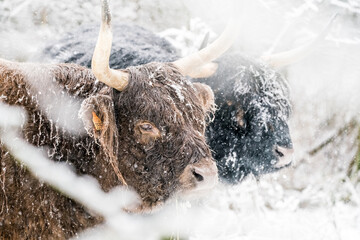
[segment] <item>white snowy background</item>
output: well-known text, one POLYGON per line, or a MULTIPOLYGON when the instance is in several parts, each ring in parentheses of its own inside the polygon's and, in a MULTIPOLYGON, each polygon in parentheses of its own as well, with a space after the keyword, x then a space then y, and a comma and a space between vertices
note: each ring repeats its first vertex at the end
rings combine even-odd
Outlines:
MULTIPOLYGON (((121 214, 112 218, 107 225, 81 235, 85 239, 115 238, 120 235, 124 239, 160 239, 160 235, 176 239, 198 240, 203 239, 277 240, 281 239, 308 240, 354 240, 360 238, 360 173, 348 174, 350 164, 359 148, 360 94, 360 0, 239 0, 241 7, 238 14, 240 34, 234 47, 248 56, 256 58, 269 51, 276 52, 287 50, 305 43, 319 33, 335 12, 338 16, 330 33, 318 49, 300 62, 279 70, 289 79, 293 109, 290 125, 295 149, 295 161, 289 169, 263 177, 258 181, 250 177, 237 186, 221 186, 201 200, 191 201, 177 199, 153 216, 131 217, 121 214), (116 223, 121 227, 116 230, 116 223)), ((36 58, 46 44, 81 26, 100 22, 100 0, 0 0, 0 57, 10 60, 30 61, 36 58)), ((212 39, 219 33, 226 23, 231 2, 219 0, 112 0, 113 21, 135 23, 167 37, 184 55, 197 49, 206 33, 210 30, 212 39)), ((1 108, 1 117, 11 116, 1 108)))

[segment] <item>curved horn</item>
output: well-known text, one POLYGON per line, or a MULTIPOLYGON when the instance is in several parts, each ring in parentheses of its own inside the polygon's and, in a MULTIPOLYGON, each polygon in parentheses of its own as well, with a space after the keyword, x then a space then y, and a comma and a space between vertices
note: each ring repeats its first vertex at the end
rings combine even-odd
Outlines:
POLYGON ((334 21, 337 15, 336 13, 335 15, 333 15, 330 21, 317 37, 309 43, 291 50, 275 54, 269 55, 265 55, 261 56, 261 59, 266 62, 273 67, 277 68, 291 64, 299 61, 311 53, 319 47, 319 45, 325 38, 329 32, 334 21))
POLYGON ((232 18, 223 32, 213 43, 197 52, 190 55, 177 60, 173 63, 180 71, 183 75, 187 75, 195 78, 206 77, 211 76, 215 72, 217 68, 217 64, 211 62, 220 56, 231 47, 235 40, 236 39, 238 30, 236 22, 234 18, 232 18))
POLYGON ((109 64, 109 59, 111 50, 112 42, 111 18, 111 14, 109 8, 108 0, 102 0, 102 21, 98 38, 94 52, 91 65, 92 71, 98 80, 104 83, 110 87, 114 88, 121 91, 127 86, 129 77, 127 73, 123 71, 110 69, 109 64))

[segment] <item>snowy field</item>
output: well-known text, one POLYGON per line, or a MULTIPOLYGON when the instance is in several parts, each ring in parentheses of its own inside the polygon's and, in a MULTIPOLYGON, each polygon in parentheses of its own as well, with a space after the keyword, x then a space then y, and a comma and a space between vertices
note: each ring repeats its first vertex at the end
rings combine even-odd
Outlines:
MULTIPOLYGON (((250 57, 257 58, 267 51, 276 52, 287 50, 305 43, 320 32, 335 12, 338 16, 330 33, 318 49, 300 62, 280 70, 289 81, 293 108, 290 124, 295 150, 295 160, 291 167, 274 174, 264 176, 258 180, 250 177, 237 186, 220 186, 211 193, 200 200, 177 199, 153 216, 137 217, 121 215, 109 220, 110 224, 85 233, 82 239, 117 239, 119 235, 124 239, 170 239, 187 239, 192 240, 211 239, 270 240, 354 240, 360 238, 360 175, 349 166, 356 155, 360 152, 360 0, 242 0, 238 21, 241 28, 239 37, 234 47, 250 57), (123 226, 115 231, 116 226, 123 226)), ((25 61, 37 60, 43 47, 82 25, 99 24, 100 14, 99 0, 47 0, 0 0, 0 57, 10 60, 25 61)), ((226 24, 230 1, 212 0, 172 0, 112 0, 114 21, 135 23, 152 30, 169 39, 184 55, 198 48, 205 34, 210 30, 212 40, 226 24)), ((7 113, 0 109, 2 115, 7 113)))

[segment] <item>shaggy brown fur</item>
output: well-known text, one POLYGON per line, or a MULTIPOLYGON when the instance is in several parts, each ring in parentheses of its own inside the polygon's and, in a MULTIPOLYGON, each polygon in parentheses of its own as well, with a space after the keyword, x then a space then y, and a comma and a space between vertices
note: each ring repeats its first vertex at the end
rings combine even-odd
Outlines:
POLYGON ((180 175, 188 164, 197 162, 204 158, 211 158, 211 154, 204 137, 206 114, 198 97, 195 88, 170 64, 151 63, 140 67, 132 67, 128 69, 132 79, 129 85, 122 93, 116 92, 115 102, 117 125, 129 127, 122 128, 119 140, 123 144, 120 162, 120 169, 129 185, 134 186, 145 203, 145 207, 151 206, 167 199, 177 187, 180 175), (156 124, 161 133, 162 138, 155 142, 145 146, 139 143, 137 138, 132 138, 135 124, 143 119, 156 124), (127 122, 130 118, 133 122, 127 122))
MULTIPOLYGON (((28 113, 28 121, 23 130, 23 137, 33 145, 46 148, 48 156, 53 160, 66 162, 74 167, 79 174, 89 174, 97 179, 105 192, 121 184, 114 171, 114 166, 119 168, 127 183, 138 192, 143 202, 139 209, 147 209, 162 203, 174 193, 189 187, 192 183, 182 187, 179 179, 187 165, 212 162, 210 151, 204 137, 206 111, 208 107, 197 96, 201 91, 182 76, 172 64, 154 63, 128 69, 130 76, 129 86, 121 93, 96 81, 90 70, 76 65, 65 64, 40 66, 55 82, 59 90, 82 102, 79 112, 74 113, 75 118, 79 115, 88 134, 74 134, 57 125, 42 107, 32 81, 38 81, 23 71, 23 64, 10 63, 0 60, 0 94, 2 101, 10 105, 24 106, 28 113), (160 137, 144 144, 135 132, 137 122, 144 120, 153 124, 160 132, 160 137), (90 119, 93 110, 103 122, 104 128, 100 131, 95 130, 90 119)), ((102 221, 100 217, 90 215, 83 207, 45 184, 41 183, 22 167, 17 164, 5 148, 0 146, 0 239, 32 239, 41 237, 45 239, 58 239, 69 238, 81 230, 94 225, 102 221)))

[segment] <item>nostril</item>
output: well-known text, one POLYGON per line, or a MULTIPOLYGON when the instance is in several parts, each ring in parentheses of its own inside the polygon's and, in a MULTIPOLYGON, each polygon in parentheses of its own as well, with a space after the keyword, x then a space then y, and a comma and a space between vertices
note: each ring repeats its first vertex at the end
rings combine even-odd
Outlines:
POLYGON ((200 182, 204 180, 204 178, 201 174, 197 173, 195 169, 193 169, 192 172, 195 178, 198 182, 200 182))
POLYGON ((288 165, 293 161, 294 155, 294 151, 292 148, 288 148, 279 146, 276 146, 274 150, 274 154, 276 154, 278 158, 276 164, 273 166, 280 168, 288 165))
POLYGON ((283 153, 276 148, 275 151, 275 152, 279 157, 283 157, 285 155, 283 153))

